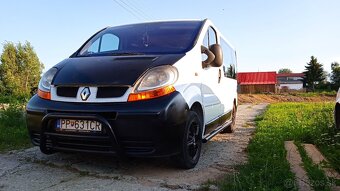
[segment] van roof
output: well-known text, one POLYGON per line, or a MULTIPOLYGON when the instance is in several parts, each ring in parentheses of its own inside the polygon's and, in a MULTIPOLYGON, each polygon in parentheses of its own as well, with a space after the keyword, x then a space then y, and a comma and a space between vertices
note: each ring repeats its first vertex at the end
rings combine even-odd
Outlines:
MULTIPOLYGON (((205 20, 195 19, 174 19, 170 20, 159 20, 145 21, 143 22, 129 23, 117 25, 115 26, 123 26, 128 25, 141 24, 156 23, 161 23, 165 22, 163 23, 170 22, 188 22, 192 21, 193 22, 197 21, 198 22, 202 22, 206 20, 205 18, 205 20)), ((108 28, 111 27, 116 27, 114 26, 108 26, 108 28)))

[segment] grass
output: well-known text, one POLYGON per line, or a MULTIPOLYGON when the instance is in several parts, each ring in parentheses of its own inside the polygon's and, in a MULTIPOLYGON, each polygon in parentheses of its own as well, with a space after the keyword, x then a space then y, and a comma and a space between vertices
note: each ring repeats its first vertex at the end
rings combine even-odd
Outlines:
POLYGON ((300 142, 295 142, 295 146, 296 145, 301 156, 303 162, 303 166, 306 171, 309 178, 310 183, 314 190, 321 190, 330 191, 330 185, 332 184, 332 180, 328 179, 323 170, 321 164, 319 165, 313 163, 312 160, 307 154, 305 150, 300 142))
POLYGON ((15 104, 23 103, 27 103, 27 102, 29 99, 29 97, 22 96, 18 97, 5 95, 0 95, 0 103, 2 104, 6 104, 10 103, 15 104))
POLYGON ((291 93, 289 94, 301 97, 315 97, 322 96, 335 97, 337 93, 336 91, 317 91, 315 92, 301 92, 291 93))
MULTIPOLYGON (((298 189, 292 183, 295 179, 294 174, 291 173, 289 165, 286 159, 286 152, 284 148, 284 141, 291 140, 298 142, 315 144, 320 148, 323 153, 329 160, 331 166, 338 170, 339 166, 340 153, 340 142, 338 138, 339 132, 334 130, 333 117, 333 113, 334 103, 277 103, 269 106, 266 112, 262 115, 257 117, 256 121, 257 127, 254 137, 250 142, 247 149, 248 153, 248 163, 239 167, 239 174, 229 175, 220 183, 221 190, 294 190, 298 189), (328 142, 323 141, 328 139, 328 142)), ((327 185, 317 190, 328 190, 327 185)), ((312 170, 311 173, 316 172, 312 170)))
POLYGON ((26 126, 26 123, 24 115, 23 109, 20 104, 12 104, 5 110, 0 111, 0 152, 4 152, 17 149, 26 148, 30 146, 30 142, 26 126))

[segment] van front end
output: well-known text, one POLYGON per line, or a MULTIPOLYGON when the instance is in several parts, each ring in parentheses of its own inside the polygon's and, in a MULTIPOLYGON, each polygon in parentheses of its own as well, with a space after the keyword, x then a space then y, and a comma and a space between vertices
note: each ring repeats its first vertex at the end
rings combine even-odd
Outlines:
POLYGON ((29 102, 27 106, 27 124, 30 136, 33 144, 39 146, 42 152, 46 154, 50 154, 56 151, 77 152, 98 153, 114 155, 124 155, 138 157, 154 157, 175 155, 179 153, 181 134, 182 136, 188 112, 188 107, 180 93, 174 92, 168 95, 155 99, 137 102, 113 103, 78 103, 60 102, 43 99, 36 95, 29 102), (80 125, 87 122, 95 122, 101 124, 100 130, 90 127, 80 125), (65 127, 61 128, 61 119, 65 127), (67 127, 65 123, 69 123, 67 127), (73 124, 74 128, 70 128, 73 124))

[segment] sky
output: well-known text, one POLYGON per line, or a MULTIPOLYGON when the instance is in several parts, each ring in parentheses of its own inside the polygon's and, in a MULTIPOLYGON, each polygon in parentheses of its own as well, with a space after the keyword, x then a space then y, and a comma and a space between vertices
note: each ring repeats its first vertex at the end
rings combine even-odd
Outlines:
POLYGON ((55 1, 37 0, 24 1, 14 0, 0 0, 0 53, 4 42, 9 41, 15 43, 29 41, 33 46, 38 56, 45 66, 45 71, 51 67, 69 56, 74 52, 92 35, 99 30, 107 26, 111 26, 157 20, 186 19, 211 19, 217 27, 236 49, 238 57, 238 72, 277 71, 281 68, 288 68, 295 72, 302 72, 312 55, 318 58, 319 62, 323 64, 326 71, 331 72, 330 64, 335 61, 340 62, 340 0, 334 0, 254 0, 250 1, 242 0, 174 0, 170 1, 150 0, 59 0, 55 1))

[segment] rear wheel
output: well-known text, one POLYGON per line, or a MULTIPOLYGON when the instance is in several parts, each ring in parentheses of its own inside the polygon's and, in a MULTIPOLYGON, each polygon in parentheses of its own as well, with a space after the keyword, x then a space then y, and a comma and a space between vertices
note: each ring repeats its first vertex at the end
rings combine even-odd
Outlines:
POLYGON ((233 133, 235 131, 236 117, 237 107, 235 103, 233 105, 231 124, 225 128, 225 129, 220 132, 222 133, 233 133))
POLYGON ((202 129, 202 124, 200 119, 198 115, 194 111, 190 111, 187 120, 182 137, 181 142, 181 150, 180 154, 176 157, 176 159, 180 167, 186 169, 190 169, 195 167, 199 160, 201 151, 202 143, 202 139, 201 135, 202 129))

